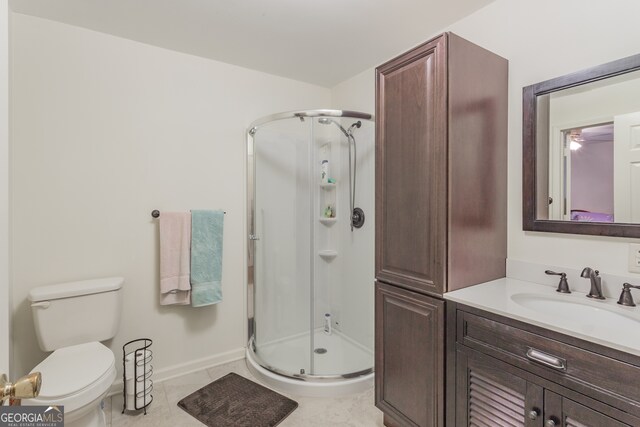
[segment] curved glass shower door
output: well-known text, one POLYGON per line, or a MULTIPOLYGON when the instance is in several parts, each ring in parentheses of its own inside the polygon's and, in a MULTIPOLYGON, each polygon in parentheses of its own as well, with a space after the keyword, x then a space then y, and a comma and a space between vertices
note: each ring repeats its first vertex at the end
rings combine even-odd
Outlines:
POLYGON ((310 122, 301 123, 297 120, 281 120, 262 127, 255 135, 253 148, 254 168, 254 224, 255 236, 254 245, 255 311, 254 350, 268 369, 287 374, 305 374, 311 372, 311 337, 309 333, 311 314, 311 279, 312 275, 311 242, 310 174, 311 150, 307 142, 310 132, 310 122))
POLYGON ((336 110, 317 110, 309 112, 285 113, 261 120, 249 133, 249 280, 250 357, 263 367, 285 376, 316 380, 351 378, 370 373, 373 367, 374 245, 374 127, 370 115, 336 110), (357 225, 352 225, 352 206, 362 212, 357 225))

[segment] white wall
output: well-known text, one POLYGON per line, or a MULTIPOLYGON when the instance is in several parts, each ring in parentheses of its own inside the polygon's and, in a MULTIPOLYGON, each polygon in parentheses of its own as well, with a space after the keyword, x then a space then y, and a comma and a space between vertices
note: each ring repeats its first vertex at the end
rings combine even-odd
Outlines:
POLYGON ((0 5, 0 65, 0 113, 0 374, 4 373, 9 375, 10 348, 9 317, 11 303, 9 289, 9 243, 9 224, 8 220, 9 204, 8 192, 9 188, 9 163, 8 159, 9 155, 9 71, 8 67, 9 59, 9 29, 8 4, 7 0, 1 0, 0 5))
POLYGON ((45 356, 37 347, 26 294, 37 285, 118 274, 125 277, 125 306, 119 333, 110 345, 119 358, 124 341, 142 336, 153 339, 155 372, 181 364, 240 354, 246 340, 244 263, 246 254, 245 213, 245 127, 255 119, 276 112, 298 109, 323 108, 330 103, 330 90, 29 16, 14 14, 12 32, 14 82, 12 87, 13 131, 12 149, 13 231, 14 356, 18 375, 28 371, 45 356), (158 306, 158 247, 157 224, 149 215, 152 209, 181 210, 219 208, 226 210, 223 273, 224 302, 215 306, 201 308, 158 306))
MULTIPOLYGON (((508 224, 508 257, 514 259, 528 260, 536 263, 580 268, 588 265, 612 274, 631 275, 627 271, 627 254, 629 239, 527 232, 522 231, 522 88, 531 84, 634 54, 640 53, 640 28, 637 24, 637 17, 640 12, 640 2, 629 0, 584 2, 579 0, 553 1, 497 0, 492 4, 441 31, 449 30, 508 59, 509 63, 509 83, 508 224)), ((345 99, 345 93, 352 91, 359 99, 349 99, 350 105, 371 106, 374 92, 374 71, 371 69, 332 89, 332 102, 345 99)), ((437 34, 424 34, 425 41, 437 34)))
POLYGON ((527 232, 522 232, 522 171, 521 167, 522 147, 522 87, 568 73, 610 61, 640 52, 640 29, 635 18, 640 11, 640 3, 630 0, 620 0, 615 2, 593 1, 587 4, 578 0, 567 0, 560 2, 549 0, 533 2, 527 1, 499 0, 452 26, 451 30, 464 37, 507 58, 510 66, 509 97, 509 187, 508 257, 540 263, 578 268, 588 265, 609 273, 627 275, 627 254, 629 239, 527 232), (577 9, 579 12, 579 29, 574 26, 577 9))
POLYGON ((375 69, 370 69, 364 71, 337 85, 331 90, 331 97, 332 107, 337 109, 352 110, 366 113, 375 114, 375 69))
POLYGON ((561 130, 573 127, 579 127, 601 123, 605 121, 613 121, 614 116, 640 111, 640 99, 636 96, 630 96, 630 94, 638 94, 640 90, 640 72, 636 72, 625 76, 632 79, 628 80, 620 78, 596 82, 598 83, 586 86, 591 88, 578 87, 550 94, 549 107, 550 129, 557 128, 561 130))

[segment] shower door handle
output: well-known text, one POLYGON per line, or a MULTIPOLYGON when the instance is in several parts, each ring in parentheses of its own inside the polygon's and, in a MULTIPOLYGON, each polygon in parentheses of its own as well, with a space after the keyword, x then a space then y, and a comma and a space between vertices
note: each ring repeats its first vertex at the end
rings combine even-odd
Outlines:
POLYGON ((256 241, 261 239, 257 236, 252 234, 250 235, 249 236, 249 240, 256 241))

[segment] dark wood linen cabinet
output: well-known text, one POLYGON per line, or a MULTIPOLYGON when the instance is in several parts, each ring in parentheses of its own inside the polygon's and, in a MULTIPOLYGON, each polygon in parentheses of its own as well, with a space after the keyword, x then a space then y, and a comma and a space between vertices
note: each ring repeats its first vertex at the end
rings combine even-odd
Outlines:
POLYGON ((441 299, 443 293, 505 276, 506 242, 507 150, 507 95, 508 61, 451 33, 445 33, 387 62, 376 69, 376 355, 376 406, 385 413, 385 425, 393 426, 443 427, 445 420, 445 302, 441 299))
MULTIPOLYGON (((376 285, 376 353, 375 357, 376 373, 376 404, 385 414, 403 425, 434 426, 442 425, 444 414, 443 401, 440 397, 444 379, 444 301, 379 282, 376 285), (377 370, 378 366, 384 366, 382 370, 377 370)), ((387 425, 397 425, 385 419, 387 425)))

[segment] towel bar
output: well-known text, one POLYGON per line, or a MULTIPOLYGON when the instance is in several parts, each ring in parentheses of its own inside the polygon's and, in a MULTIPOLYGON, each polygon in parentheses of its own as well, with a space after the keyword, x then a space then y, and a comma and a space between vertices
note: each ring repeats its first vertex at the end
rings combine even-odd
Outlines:
MULTIPOLYGON (((158 210, 154 210, 151 212, 151 216, 154 218, 158 218, 160 215, 160 211, 158 210)), ((228 212, 224 211, 224 215, 225 214, 228 212)))

